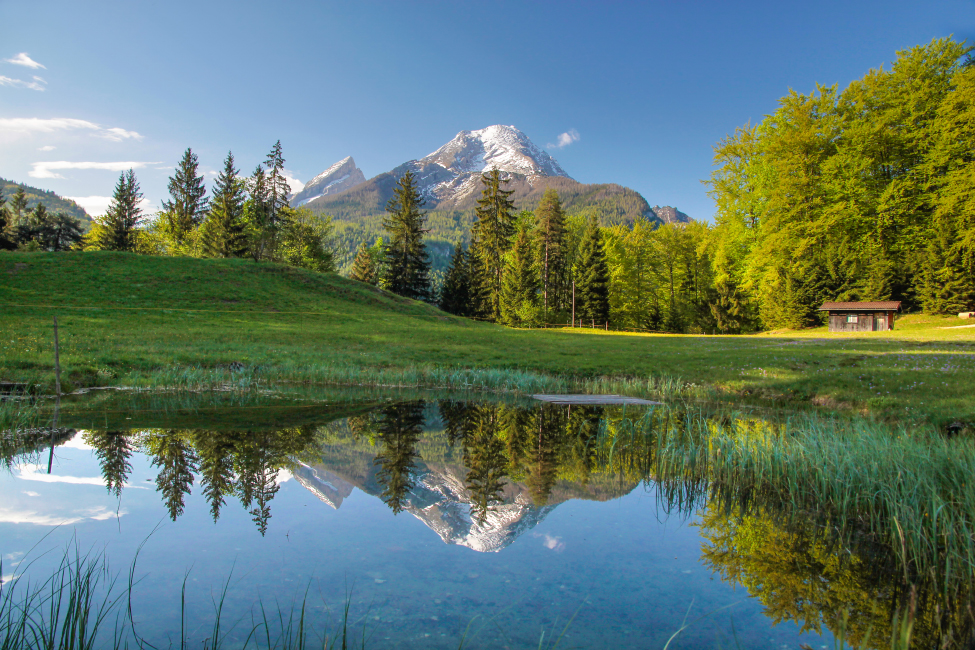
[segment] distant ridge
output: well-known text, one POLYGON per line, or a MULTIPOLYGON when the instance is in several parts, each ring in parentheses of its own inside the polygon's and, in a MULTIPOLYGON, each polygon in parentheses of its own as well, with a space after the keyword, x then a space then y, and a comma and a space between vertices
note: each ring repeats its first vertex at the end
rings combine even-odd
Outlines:
POLYGON ((306 184, 302 190, 291 197, 290 201, 293 206, 298 207, 323 196, 338 193, 356 186, 366 181, 364 174, 356 165, 352 157, 349 156, 333 164, 306 184))
POLYGON ((62 197, 51 191, 38 188, 22 183, 0 178, 0 191, 8 202, 20 186, 24 188, 27 201, 28 209, 32 209, 40 203, 51 212, 62 211, 82 221, 86 230, 90 227, 92 219, 81 206, 70 199, 62 197))

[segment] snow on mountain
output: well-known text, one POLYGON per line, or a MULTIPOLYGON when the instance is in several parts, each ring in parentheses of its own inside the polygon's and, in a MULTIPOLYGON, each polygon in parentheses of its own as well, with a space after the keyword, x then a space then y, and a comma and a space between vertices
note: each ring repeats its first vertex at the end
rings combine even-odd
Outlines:
POLYGON ((302 190, 294 194, 290 201, 293 206, 297 207, 305 204, 324 195, 333 194, 346 190, 366 181, 364 174, 355 164, 354 159, 350 156, 335 163, 309 181, 302 190))
POLYGON ((476 131, 462 131, 450 141, 424 158, 406 164, 416 175, 421 191, 426 195, 440 202, 465 198, 480 188, 480 175, 495 168, 504 173, 523 175, 531 185, 538 178, 556 176, 570 178, 553 157, 538 147, 522 132, 513 126, 493 125, 476 131))

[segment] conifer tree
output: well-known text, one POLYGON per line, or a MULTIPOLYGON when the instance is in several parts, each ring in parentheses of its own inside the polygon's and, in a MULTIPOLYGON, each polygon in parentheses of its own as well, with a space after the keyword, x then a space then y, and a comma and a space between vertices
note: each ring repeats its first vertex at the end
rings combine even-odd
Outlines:
POLYGON ((379 497, 397 514, 403 509, 410 491, 415 486, 415 478, 413 474, 416 468, 415 462, 420 456, 416 448, 422 432, 424 403, 419 401, 398 404, 384 408, 381 412, 377 428, 382 447, 373 464, 378 467, 375 478, 383 490, 379 497))
POLYGON ((16 245, 11 234, 12 232, 12 217, 9 208, 6 204, 6 198, 0 190, 0 250, 10 250, 15 249, 16 245))
POLYGON ((143 196, 133 170, 131 169, 122 173, 116 185, 113 196, 105 215, 97 221, 89 234, 87 248, 115 251, 136 251, 138 244, 138 233, 136 229, 142 221, 142 211, 140 205, 143 196))
POLYGON ((470 258, 469 251, 465 251, 462 244, 458 243, 454 249, 441 292, 439 306, 443 311, 460 316, 471 316, 471 287, 470 258))
POLYGON ((502 321, 508 325, 534 325, 539 321, 538 304, 539 279, 534 264, 535 258, 528 220, 523 220, 519 226, 518 233, 510 253, 503 281, 501 306, 502 310, 502 321))
POLYGON ((510 179, 502 179, 499 171, 495 168, 489 173, 482 175, 483 190, 475 211, 477 219, 472 228, 472 250, 477 260, 472 266, 474 273, 472 280, 472 285, 479 285, 483 302, 479 309, 484 315, 495 320, 501 320, 501 303, 502 281, 505 267, 504 256, 509 248, 514 229, 513 202, 509 199, 513 191, 502 189, 502 185, 507 184, 510 179))
POLYGON ((284 159, 280 140, 278 140, 267 155, 264 165, 267 170, 267 192, 269 212, 268 216, 272 226, 277 226, 281 218, 280 214, 281 210, 289 206, 290 187, 284 175, 284 159))
POLYGON ((260 261, 273 255, 273 229, 270 216, 270 203, 266 177, 262 165, 258 165, 248 181, 248 189, 250 197, 245 204, 245 216, 248 245, 251 255, 255 261, 260 261))
POLYGON ((547 188, 536 211, 538 223, 538 254, 539 260, 538 264, 543 313, 547 315, 550 309, 560 310, 566 307, 566 293, 565 289, 567 248, 566 231, 566 221, 557 191, 553 188, 547 188))
POLYGON ((414 175, 411 171, 407 171, 394 189, 394 195, 387 204, 386 209, 388 215, 383 221, 383 226, 391 236, 385 252, 384 286, 392 292, 405 297, 420 300, 432 300, 429 276, 430 267, 429 258, 423 243, 425 213, 421 211, 424 201, 419 193, 414 175))
POLYGON ((359 247, 350 272, 350 279, 366 283, 374 286, 378 284, 378 276, 369 246, 363 241, 359 247))
POLYGON ((600 229, 596 215, 592 214, 590 218, 582 243, 576 270, 576 278, 577 314, 582 316, 584 320, 601 324, 609 321, 609 273, 600 229))
POLYGON ((228 258, 243 256, 247 251, 246 227, 244 210, 245 200, 245 183, 239 176, 232 153, 228 152, 223 168, 215 183, 207 217, 201 230, 202 241, 205 253, 210 256, 228 258))
POLYGON ((12 218, 11 226, 18 226, 22 220, 26 215, 28 211, 28 202, 25 190, 23 186, 19 186, 11 199, 10 209, 12 218))
POLYGON ((192 152, 191 148, 187 148, 177 167, 174 175, 169 179, 168 188, 170 199, 162 202, 163 214, 167 232, 177 249, 184 246, 190 233, 201 225, 207 212, 208 203, 203 175, 198 173, 198 156, 192 152))

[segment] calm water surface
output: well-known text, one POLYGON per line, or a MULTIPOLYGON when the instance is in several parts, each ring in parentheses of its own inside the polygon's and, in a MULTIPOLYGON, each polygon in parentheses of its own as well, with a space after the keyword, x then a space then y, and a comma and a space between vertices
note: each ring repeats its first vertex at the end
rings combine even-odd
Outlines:
POLYGON ((830 633, 816 634, 820 616, 813 606, 803 618, 771 597, 760 576, 742 571, 736 551, 747 530, 701 501, 682 508, 662 496, 646 469, 646 450, 619 433, 646 413, 632 407, 571 407, 421 400, 379 403, 372 401, 324 407, 230 405, 212 409, 152 408, 65 415, 53 453, 43 436, 0 472, 0 551, 6 576, 24 571, 49 572, 68 543, 107 554, 113 571, 127 572, 139 546, 134 608, 138 632, 158 645, 179 644, 180 586, 187 580, 187 629, 196 648, 210 635, 216 594, 229 581, 224 613, 232 642, 250 629, 258 600, 271 609, 306 598, 314 628, 335 627, 345 602, 368 648, 457 648, 463 636, 467 648, 563 647, 568 648, 662 648, 682 626, 686 627, 670 648, 763 648, 834 647, 830 633))

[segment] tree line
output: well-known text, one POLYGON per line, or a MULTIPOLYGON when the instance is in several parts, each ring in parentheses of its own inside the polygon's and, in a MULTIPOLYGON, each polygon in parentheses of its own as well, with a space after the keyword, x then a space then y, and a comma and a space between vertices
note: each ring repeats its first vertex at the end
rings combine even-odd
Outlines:
MULTIPOLYGON (((716 168, 707 184, 717 207, 714 226, 700 223, 660 225, 637 219, 633 226, 600 227, 594 215, 566 218, 556 190, 547 190, 535 212, 515 212, 502 174, 496 170, 484 175, 468 247, 456 246, 436 299, 440 307, 452 313, 518 326, 569 323, 662 331, 736 333, 783 327, 799 328, 823 323, 817 308, 825 301, 902 300, 904 309, 948 314, 975 309, 975 73, 970 47, 948 38, 900 52, 890 69, 875 69, 840 93, 834 85, 806 95, 793 92, 781 99, 779 109, 756 126, 744 126, 714 147, 716 168)), ((361 245, 350 276, 419 299, 431 295, 423 276, 422 219, 386 226, 397 242, 411 241, 412 272, 382 249, 361 245), (413 288, 403 291, 397 273, 407 273, 413 288)), ((406 192, 414 183, 407 175, 397 191, 406 192)))

